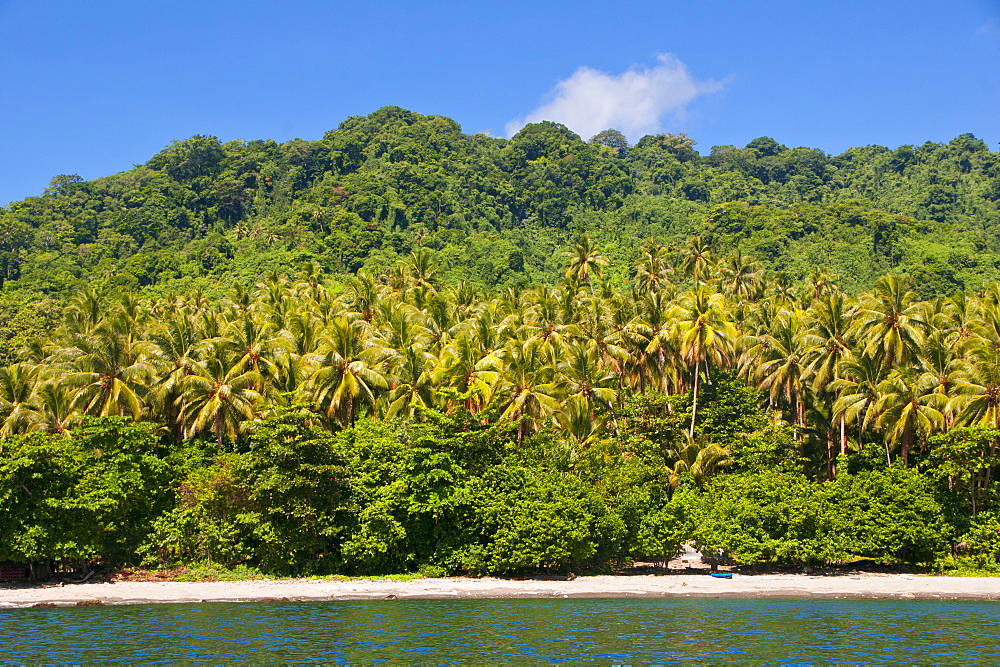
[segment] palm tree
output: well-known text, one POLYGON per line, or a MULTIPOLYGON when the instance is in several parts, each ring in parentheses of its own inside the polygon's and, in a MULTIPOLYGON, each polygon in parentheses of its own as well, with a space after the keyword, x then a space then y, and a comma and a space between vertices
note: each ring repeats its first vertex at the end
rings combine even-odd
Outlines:
POLYGON ((463 318, 470 316, 480 297, 478 289, 470 283, 464 280, 459 280, 445 291, 453 303, 459 317, 463 318))
POLYGON ((134 294, 124 293, 118 297, 117 301, 111 310, 111 316, 117 319, 122 325, 134 330, 141 330, 145 327, 149 315, 147 303, 134 294))
POLYGON ((488 354, 502 348, 514 330, 518 328, 521 313, 514 315, 505 315, 499 305, 495 303, 489 303, 482 307, 466 326, 466 330, 469 336, 475 340, 484 353, 488 354))
POLYGON ((767 392, 772 405, 782 400, 791 409, 797 435, 800 440, 805 423, 805 393, 810 381, 807 360, 808 350, 802 311, 781 311, 772 326, 771 332, 756 337, 757 343, 746 352, 744 364, 760 389, 767 392))
POLYGON ((232 304, 233 308, 240 314, 245 315, 250 312, 255 302, 255 295, 245 285, 239 284, 235 284, 230 290, 229 300, 232 304))
POLYGON ((283 346, 292 353, 301 357, 310 354, 317 349, 322 330, 321 321, 312 310, 305 308, 300 308, 289 318, 286 342, 283 346))
POLYGON ((389 385, 378 367, 386 356, 385 351, 370 343, 366 337, 367 324, 362 320, 352 322, 342 316, 334 319, 327 333, 322 339, 316 362, 317 369, 312 375, 308 383, 311 388, 313 399, 329 420, 345 424, 354 422, 358 403, 364 403, 374 407, 377 391, 386 389, 389 385))
POLYGON ((684 384, 683 375, 677 371, 680 367, 680 346, 675 325, 682 309, 670 301, 662 291, 644 295, 639 301, 637 316, 622 332, 623 341, 631 344, 631 355, 625 360, 631 364, 633 380, 638 382, 640 393, 644 393, 648 382, 658 379, 662 393, 669 394, 675 390, 680 391, 684 384))
MULTIPOLYGON (((957 347, 949 344, 948 340, 953 337, 940 330, 934 330, 926 338, 923 346, 922 353, 918 359, 918 366, 921 371, 929 375, 935 386, 935 391, 950 399, 954 392, 954 388, 966 377, 969 366, 969 362, 959 356, 957 347)), ((973 339, 979 342, 983 339, 973 339)))
POLYGON ((152 351, 159 360, 159 365, 166 365, 171 373, 191 368, 195 362, 196 348, 203 340, 196 318, 192 315, 187 307, 183 307, 176 310, 172 316, 163 320, 149 332, 149 340, 153 345, 152 351))
POLYGON ((714 474, 718 468, 731 465, 730 450, 713 443, 709 443, 703 438, 688 438, 684 446, 672 452, 667 467, 669 484, 673 489, 678 487, 685 473, 690 474, 698 486, 702 486, 707 478, 714 474))
MULTIPOLYGON (((258 284, 255 293, 257 300, 261 305, 254 309, 265 314, 269 324, 276 331, 287 327, 286 321, 291 309, 291 290, 286 276, 270 273, 264 281, 258 284)), ((248 321, 249 317, 237 317, 236 321, 248 321)))
POLYGON ((323 270, 319 263, 314 260, 310 260, 303 265, 300 274, 302 282, 298 287, 312 301, 317 302, 325 296, 327 292, 323 282, 323 270))
POLYGON ((571 291, 556 292, 544 286, 534 290, 531 309, 526 312, 519 333, 542 340, 551 345, 559 345, 582 336, 579 326, 571 321, 576 313, 575 302, 571 291))
POLYGON ((29 425, 28 430, 35 432, 43 432, 53 434, 66 435, 79 417, 79 413, 74 404, 73 395, 69 387, 55 380, 42 383, 37 389, 31 405, 34 414, 29 417, 28 421, 29 425))
POLYGON ((245 316, 239 317, 227 327, 221 340, 237 355, 236 365, 246 371, 254 371, 259 378, 259 385, 254 389, 263 394, 265 381, 274 375, 274 360, 284 346, 284 342, 273 334, 274 329, 270 326, 260 324, 251 313, 245 316))
POLYGON ((578 394, 565 399, 560 406, 553 414, 554 421, 562 432, 570 439, 577 448, 585 448, 601 436, 606 421, 594 413, 591 403, 578 394))
POLYGON ((450 339, 459 333, 463 328, 462 323, 456 321, 455 312, 448 300, 440 294, 435 294, 428 300, 423 316, 424 326, 431 340, 431 346, 434 351, 439 353, 450 339))
POLYGON ((593 243, 587 234, 581 234, 573 245, 573 250, 561 254, 569 259, 568 267, 565 273, 566 278, 572 280, 581 285, 586 284, 590 287, 591 294, 594 294, 591 276, 601 277, 603 267, 609 264, 608 260, 593 243))
POLYGON ((391 363, 393 370, 387 398, 388 404, 385 415, 389 418, 400 416, 412 418, 418 409, 432 407, 434 399, 433 372, 437 361, 434 356, 426 351, 420 343, 414 343, 395 356, 391 363))
POLYGON ((770 283, 773 296, 772 297, 782 307, 789 307, 798 301, 793 280, 785 271, 778 271, 774 275, 770 283))
POLYGON ((704 366, 707 375, 711 363, 721 364, 730 357, 734 349, 738 334, 736 328, 728 319, 724 299, 721 295, 702 288, 691 293, 684 299, 678 321, 678 330, 681 356, 689 367, 693 366, 692 379, 692 412, 689 437, 693 438, 696 419, 700 372, 704 366))
POLYGON ((935 390, 933 380, 911 368, 901 368, 893 371, 888 378, 878 385, 879 398, 872 409, 878 414, 874 425, 885 434, 887 460, 891 465, 890 442, 899 441, 904 466, 908 465, 909 454, 917 440, 925 440, 943 421, 943 415, 939 408, 944 406, 946 398, 935 390))
POLYGON ((95 288, 86 288, 71 300, 65 312, 67 330, 74 334, 88 335, 94 333, 98 326, 103 321, 105 313, 102 296, 95 288))
POLYGON ((100 416, 117 415, 129 415, 136 419, 140 418, 143 408, 143 398, 156 371, 150 360, 152 348, 150 343, 134 339, 131 332, 122 330, 112 322, 100 326, 93 335, 80 335, 75 338, 76 347, 64 350, 63 354, 71 358, 69 364, 72 370, 64 380, 71 386, 77 388, 74 401, 86 413, 100 416))
POLYGON ((840 368, 840 377, 829 384, 828 389, 838 395, 833 407, 834 414, 848 424, 858 422, 858 449, 864 449, 863 433, 875 416, 873 407, 878 398, 878 387, 885 378, 880 364, 871 356, 863 354, 859 356, 853 356, 843 361, 840 368))
POLYGON ((597 298, 589 300, 587 310, 578 327, 580 334, 580 340, 593 344, 597 351, 600 362, 619 388, 624 386, 624 369, 629 356, 626 346, 625 327, 632 318, 631 307, 617 296, 610 299, 597 298))
POLYGON ((449 343, 444 352, 434 373, 435 384, 447 388, 464 398, 465 409, 474 414, 484 408, 491 400, 494 385, 499 377, 498 369, 502 367, 502 361, 492 350, 481 345, 472 335, 462 335, 449 343))
POLYGON ((810 272, 808 279, 809 287, 811 291, 811 299, 814 301, 836 289, 833 276, 829 272, 814 267, 810 272))
POLYGON ((956 423, 960 425, 987 425, 1000 430, 1000 350, 983 340, 974 349, 967 364, 955 374, 956 380, 952 397, 948 404, 948 411, 957 414, 956 423))
POLYGON ((979 303, 974 299, 968 297, 963 293, 959 293, 944 302, 940 312, 934 314, 931 322, 937 329, 946 332, 947 342, 950 346, 955 347, 961 346, 975 336, 984 334, 984 323, 981 316, 979 303))
POLYGON ((521 289, 516 286, 512 286, 502 290, 499 296, 497 305, 499 310, 509 315, 520 313, 523 306, 523 299, 524 295, 521 289))
POLYGON ((159 375, 159 379, 152 388, 152 392, 147 397, 151 414, 157 420, 165 424, 177 441, 183 440, 185 431, 180 406, 177 401, 185 377, 191 374, 199 356, 199 349, 204 343, 198 317, 192 314, 189 307, 185 305, 173 309, 173 316, 165 318, 148 333, 152 347, 152 359, 159 375))
POLYGON ((664 286, 670 283, 667 278, 668 267, 667 256, 667 248, 652 239, 647 239, 640 248, 640 257, 635 263, 636 274, 635 281, 638 292, 642 294, 657 292, 664 286))
POLYGON ((382 297, 382 292, 375 278, 366 273, 358 273, 347 281, 347 289, 344 295, 354 314, 361 319, 370 323, 374 317, 375 308, 382 297))
POLYGON ((288 406, 302 393, 303 387, 312 370, 309 364, 309 355, 303 355, 292 351, 278 356, 274 361, 273 373, 268 387, 269 391, 266 397, 277 405, 288 406))
POLYGON ((714 262, 710 248, 702 241, 701 237, 692 237, 688 241, 684 249, 680 267, 682 272, 693 279, 695 288, 700 287, 703 281, 713 266, 714 262))
POLYGON ((562 394, 571 397, 579 397, 591 411, 596 404, 611 408, 617 394, 611 386, 616 377, 602 367, 600 351, 594 341, 566 344, 557 362, 557 375, 556 384, 562 394))
POLYGON ((390 298, 386 298, 379 303, 375 320, 378 324, 377 333, 383 345, 387 348, 397 350, 403 350, 416 343, 427 344, 431 342, 430 333, 424 323, 426 317, 412 305, 390 298))
POLYGON ((220 338, 225 327, 229 325, 230 320, 223 316, 223 310, 210 305, 206 307, 198 308, 191 306, 192 311, 197 313, 197 320, 199 332, 199 336, 203 339, 207 339, 220 338))
MULTIPOLYGON (((812 379, 811 391, 818 400, 832 405, 837 395, 830 389, 832 383, 840 379, 841 363, 851 355, 849 331, 852 311, 841 292, 833 292, 814 300, 808 313, 810 328, 805 337, 807 348, 808 372, 812 379)), ((841 453, 846 453, 847 444, 846 421, 831 408, 828 415, 831 428, 839 428, 839 447, 841 453)), ((836 455, 833 450, 832 437, 828 437, 828 472, 831 478, 835 475, 836 455)))
POLYGON ((505 395, 503 419, 518 423, 517 438, 520 445, 526 428, 537 426, 538 419, 559 409, 559 403, 556 397, 559 388, 553 383, 553 368, 543 341, 535 337, 524 341, 513 341, 505 348, 503 357, 504 365, 497 394, 505 395))
POLYGON ((808 346, 809 373, 813 378, 813 391, 819 393, 825 392, 831 382, 839 379, 839 366, 842 360, 851 355, 850 322, 852 311, 848 306, 843 293, 835 292, 824 296, 814 301, 808 312, 810 329, 805 338, 808 346))
POLYGON ((419 247, 412 251, 404 262, 405 269, 409 273, 414 287, 422 287, 432 289, 436 289, 436 282, 435 275, 437 272, 437 265, 432 253, 427 247, 419 247))
POLYGON ((39 367, 35 365, 20 363, 6 367, 0 368, 0 415, 2 415, 2 427, 0 427, 0 436, 7 437, 27 430, 35 413, 32 402, 39 379, 39 367))
POLYGON ((757 290, 757 286, 763 274, 763 270, 760 264, 745 256, 739 248, 721 265, 721 282, 727 294, 735 298, 751 300, 757 290))
POLYGON ((258 371, 247 368, 243 360, 234 353, 224 341, 212 341, 205 359, 195 364, 183 380, 177 401, 181 406, 187 437, 206 430, 214 431, 218 446, 222 446, 224 437, 235 438, 239 424, 254 417, 255 409, 262 396, 255 388, 260 385, 261 379, 258 371))
MULTIPOLYGON (((585 299, 580 293, 579 286, 571 281, 567 284, 565 280, 563 285, 556 293, 559 305, 559 317, 564 324, 571 325, 578 325, 583 316, 585 299)), ((599 297, 594 292, 592 286, 590 301, 597 301, 599 297)))
POLYGON ((924 334, 928 327, 922 316, 920 305, 914 303, 915 293, 907 288, 901 277, 897 275, 890 275, 877 279, 874 295, 862 297, 862 306, 857 315, 856 332, 867 353, 877 359, 887 370, 907 363, 913 358, 923 342, 924 334))

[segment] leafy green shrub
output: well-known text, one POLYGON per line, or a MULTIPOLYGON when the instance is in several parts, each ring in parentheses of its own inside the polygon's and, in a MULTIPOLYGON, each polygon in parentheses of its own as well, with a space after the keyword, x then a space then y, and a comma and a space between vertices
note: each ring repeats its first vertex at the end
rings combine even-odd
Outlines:
POLYGON ((169 506, 170 473, 168 464, 156 454, 158 442, 152 425, 121 417, 89 418, 69 436, 34 433, 0 441, 0 559, 18 562, 45 560, 100 560, 115 565, 130 562, 149 531, 151 520, 169 506))
POLYGON ((511 466, 496 466, 481 477, 472 479, 466 490, 468 497, 462 543, 444 558, 450 569, 463 570, 477 575, 508 574, 541 570, 560 571, 583 564, 597 553, 598 543, 618 536, 625 527, 613 516, 609 516, 603 499, 577 478, 555 472, 511 466))
POLYGON ((706 494, 685 496, 693 520, 695 541, 704 550, 722 550, 738 564, 769 563, 786 564, 819 563, 837 560, 845 555, 842 546, 830 532, 826 509, 818 493, 818 486, 810 482, 802 474, 769 471, 721 476, 712 482, 706 494))
POLYGON ((140 550, 148 563, 209 562, 230 566, 252 562, 269 571, 278 573, 332 571, 338 566, 337 540, 343 523, 342 506, 347 474, 328 434, 306 425, 306 416, 287 411, 257 424, 247 442, 246 452, 220 454, 186 474, 178 489, 178 506, 154 520, 152 536, 140 550))
POLYGON ((208 562, 193 562, 183 567, 181 572, 174 576, 171 580, 184 582, 199 581, 241 581, 261 579, 265 576, 259 569, 243 565, 237 565, 231 568, 210 561, 208 562))
POLYGON ((968 531, 963 537, 961 541, 965 543, 965 550, 979 567, 1000 567, 1000 517, 994 512, 984 512, 975 517, 968 531))
POLYGON ((657 509, 652 509, 643 515, 631 547, 631 554, 637 558, 665 563, 677 556, 682 545, 692 539, 694 531, 690 514, 693 503, 692 496, 697 497, 697 491, 689 488, 681 488, 673 494, 669 502, 657 509))
POLYGON ((426 578, 439 578, 447 576, 448 572, 444 567, 429 564, 425 564, 418 567, 417 574, 426 578))
POLYGON ((942 507, 936 498, 932 482, 917 471, 894 466, 880 471, 864 471, 854 475, 842 474, 836 481, 823 485, 823 496, 831 529, 838 535, 844 551, 853 555, 866 557, 888 563, 899 562, 912 564, 932 562, 946 546, 948 530, 942 507))
POLYGON ((166 566, 181 563, 210 563, 220 567, 234 566, 257 557, 253 533, 257 522, 249 502, 250 492, 237 472, 240 456, 235 454, 223 454, 213 459, 205 466, 191 471, 183 478, 178 491, 178 506, 153 521, 150 539, 138 550, 144 557, 144 564, 166 566))

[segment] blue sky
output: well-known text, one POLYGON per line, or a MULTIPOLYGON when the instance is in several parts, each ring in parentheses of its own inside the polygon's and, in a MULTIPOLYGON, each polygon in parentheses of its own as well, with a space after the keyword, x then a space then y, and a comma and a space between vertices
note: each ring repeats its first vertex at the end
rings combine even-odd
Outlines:
POLYGON ((637 138, 646 131, 687 131, 705 153, 714 145, 742 145, 763 134, 791 146, 807 145, 836 154, 853 145, 942 142, 969 131, 997 149, 1000 131, 1000 0, 913 0, 725 2, 638 1, 508 2, 254 2, 249 0, 93 2, 50 0, 0 0, 0 204, 40 193, 54 174, 77 173, 88 179, 128 169, 176 139, 207 133, 224 139, 317 139, 347 117, 390 105, 455 118, 466 132, 488 131, 502 137, 523 122, 551 116, 585 136, 605 121, 637 138))

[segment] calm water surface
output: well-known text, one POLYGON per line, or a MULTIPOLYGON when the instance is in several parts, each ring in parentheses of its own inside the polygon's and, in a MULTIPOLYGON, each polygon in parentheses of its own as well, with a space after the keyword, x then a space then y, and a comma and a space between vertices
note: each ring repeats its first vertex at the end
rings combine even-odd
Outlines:
POLYGON ((445 600, 311 603, 216 603, 32 609, 0 609, 0 662, 142 662, 175 661, 216 663, 245 661, 372 662, 438 663, 483 661, 520 662, 558 662, 591 661, 607 664, 770 662, 788 664, 831 663, 1000 663, 1000 602, 684 599, 561 599, 557 600, 445 600))

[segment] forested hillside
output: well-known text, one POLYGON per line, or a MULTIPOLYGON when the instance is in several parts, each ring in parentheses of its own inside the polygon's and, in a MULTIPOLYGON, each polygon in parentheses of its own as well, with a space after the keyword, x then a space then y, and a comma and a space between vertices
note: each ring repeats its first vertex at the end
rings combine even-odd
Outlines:
POLYGON ((437 251, 443 278, 491 288, 557 282, 561 250, 584 230, 604 249, 616 268, 606 277, 614 287, 625 287, 640 244, 647 238, 675 247, 696 234, 719 255, 737 248, 798 285, 814 268, 827 272, 848 292, 871 287, 877 276, 893 271, 913 276, 923 298, 976 288, 1000 276, 1000 156, 969 134, 943 145, 856 148, 834 157, 814 148, 788 148, 765 136, 741 148, 721 146, 701 155, 684 135, 646 136, 633 146, 611 129, 586 142, 562 126, 548 122, 527 126, 510 140, 463 134, 455 121, 387 107, 365 117, 351 117, 319 140, 220 142, 204 135, 177 142, 130 171, 86 182, 71 176, 56 177, 44 195, 12 204, 0 214, 0 281, 6 294, 23 291, 63 294, 82 285, 167 290, 254 284, 261 274, 315 261, 330 274, 352 274, 360 269, 386 266, 420 246, 437 251))
POLYGON ((1000 504, 995 481, 1000 441, 1000 282, 996 282, 998 156, 972 137, 917 148, 852 150, 837 158, 764 140, 699 156, 684 136, 646 137, 633 147, 611 130, 586 143, 556 124, 532 124, 510 141, 462 134, 453 122, 390 108, 346 122, 319 142, 225 144, 201 136, 172 146, 130 172, 89 182, 60 178, 47 194, 5 210, 4 336, 0 344, 0 563, 66 567, 211 563, 275 573, 514 573, 613 568, 638 560, 665 561, 688 541, 744 564, 878 563, 1000 569, 1000 504))

